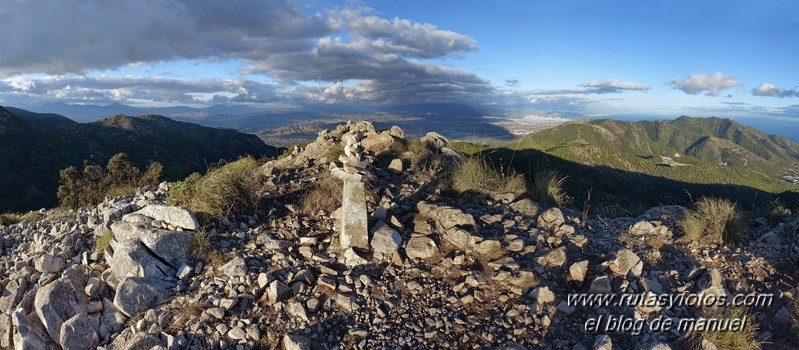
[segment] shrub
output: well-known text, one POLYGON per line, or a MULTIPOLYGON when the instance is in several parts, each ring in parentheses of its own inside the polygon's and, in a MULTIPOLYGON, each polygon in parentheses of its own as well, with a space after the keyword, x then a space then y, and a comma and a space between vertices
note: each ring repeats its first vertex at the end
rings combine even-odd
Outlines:
POLYGON ((456 168, 452 174, 451 183, 454 190, 461 193, 475 192, 488 194, 495 193, 511 193, 520 194, 525 192, 525 182, 523 176, 516 173, 510 169, 503 171, 496 169, 483 158, 479 157, 466 157, 456 168))
MULTIPOLYGON (((702 332, 692 332, 687 336, 693 343, 695 349, 702 349, 701 342, 703 338, 712 343, 719 349, 740 350, 756 350, 761 349, 761 343, 755 340, 758 333, 758 328, 751 320, 751 315, 747 316, 746 323, 741 331, 723 331, 709 330, 702 332)), ((748 315, 748 310, 744 307, 735 307, 723 308, 719 307, 710 310, 704 314, 704 318, 727 319, 741 319, 748 315)))
POLYGON ((106 167, 85 162, 81 172, 73 166, 60 170, 60 179, 57 196, 62 207, 73 210, 81 207, 98 205, 107 196, 118 196, 134 194, 136 189, 143 186, 157 186, 163 167, 159 162, 151 163, 144 175, 140 175, 141 171, 132 165, 125 153, 119 153, 111 158, 106 167))
POLYGON ((4 214, 0 214, 0 226, 8 226, 13 225, 20 222, 21 221, 19 216, 15 214, 7 213, 2 213, 4 214))
POLYGON ((792 213, 791 210, 784 206, 782 202, 778 199, 774 199, 768 203, 767 209, 768 211, 768 221, 773 224, 783 222, 790 218, 792 213))
POLYGON ((261 185, 261 174, 258 161, 251 157, 245 157, 225 165, 212 168, 204 176, 194 173, 183 181, 175 184, 169 194, 168 199, 168 204, 188 207, 204 219, 228 217, 235 214, 256 211, 259 199, 258 191, 261 185))
POLYGON ((111 241, 114 237, 113 231, 106 229, 101 236, 96 238, 94 249, 95 252, 102 256, 103 256, 106 248, 110 245, 111 241))
POLYGON ((433 162, 433 155, 429 148, 418 139, 414 139, 404 143, 406 151, 411 153, 408 159, 410 163, 410 169, 415 170, 424 170, 431 166, 433 162))
POLYGON ((570 199, 564 189, 564 185, 567 177, 561 175, 556 171, 552 170, 547 172, 541 171, 535 173, 532 181, 531 188, 532 196, 539 202, 548 206, 560 206, 568 203, 570 199))
POLYGON ((328 174, 315 183, 315 187, 304 195, 301 200, 301 207, 303 212, 309 215, 316 215, 320 210, 330 214, 342 205, 342 201, 343 181, 333 176, 328 174))
POLYGON ((212 246, 209 235, 203 231, 196 231, 190 245, 191 257, 197 261, 201 261, 210 266, 220 266, 224 261, 224 255, 212 246))
POLYGON ((685 234, 683 239, 689 241, 698 241, 703 243, 718 244, 733 244, 741 241, 743 237, 743 229, 740 216, 735 204, 726 199, 722 199, 703 197, 694 206, 694 208, 686 212, 684 216, 678 221, 677 226, 682 229, 685 234))

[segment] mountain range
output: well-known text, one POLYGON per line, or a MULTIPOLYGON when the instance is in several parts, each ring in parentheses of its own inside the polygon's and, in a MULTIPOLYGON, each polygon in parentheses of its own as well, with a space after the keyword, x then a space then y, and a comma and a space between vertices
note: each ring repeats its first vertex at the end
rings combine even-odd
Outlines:
POLYGON ((730 198, 751 209, 756 209, 766 201, 779 196, 793 198, 799 193, 799 186, 780 178, 799 163, 799 146, 782 136, 768 134, 729 119, 715 118, 695 118, 683 116, 674 120, 624 122, 611 119, 577 121, 538 131, 501 144, 478 149, 489 157, 511 163, 519 171, 529 173, 552 168, 567 177, 567 191, 574 196, 576 204, 583 203, 590 189, 593 194, 593 200, 602 202, 604 206, 650 206, 662 204, 686 204, 705 195, 730 198))
POLYGON ((78 123, 60 115, 35 113, 15 108, 0 108, 0 201, 0 211, 16 211, 50 207, 56 204, 56 192, 59 176, 59 170, 71 166, 81 167, 84 161, 103 165, 116 153, 126 153, 134 164, 142 168, 154 161, 162 162, 164 169, 163 177, 168 180, 178 180, 195 171, 204 171, 221 160, 232 160, 244 155, 263 156, 276 156, 278 149, 266 144, 256 136, 228 129, 204 127, 196 124, 177 121, 158 115, 144 115, 136 117, 116 115, 89 123, 78 123))

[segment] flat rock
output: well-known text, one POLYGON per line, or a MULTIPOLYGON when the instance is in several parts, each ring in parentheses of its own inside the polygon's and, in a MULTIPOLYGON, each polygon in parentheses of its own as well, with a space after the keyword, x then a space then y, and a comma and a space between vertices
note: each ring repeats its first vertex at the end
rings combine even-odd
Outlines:
POLYGON ((617 252, 615 260, 609 262, 608 265, 609 269, 617 276, 626 276, 629 272, 635 276, 640 276, 643 268, 643 261, 635 253, 628 249, 622 249, 617 252))
POLYGON ((630 228, 629 233, 634 236, 647 235, 651 235, 656 232, 655 227, 649 221, 643 220, 636 223, 630 228))
POLYGON ((552 208, 545 211, 538 216, 537 222, 539 227, 549 229, 556 229, 565 222, 565 220, 561 211, 559 208, 552 208))
POLYGON ((299 335, 285 335, 283 338, 283 346, 285 350, 313 350, 318 348, 318 345, 309 338, 305 336, 299 335))
POLYGON ((417 236, 411 238, 405 248, 406 253, 409 258, 413 258, 426 259, 432 257, 439 252, 438 248, 436 244, 431 238, 424 236, 417 236))
POLYGON ((540 206, 535 202, 528 198, 524 198, 511 204, 510 208, 514 210, 520 214, 524 217, 529 218, 533 218, 539 215, 540 210, 540 206))
POLYGON ((220 268, 223 273, 230 278, 244 276, 247 274, 248 270, 246 263, 243 257, 237 256, 225 264, 220 268))
POLYGON ((131 317, 157 306, 173 295, 173 293, 170 289, 174 286, 170 283, 158 278, 146 277, 125 277, 119 283, 113 303, 115 307, 128 316, 131 317))
POLYGON ((573 281, 580 282, 584 281, 586 276, 589 262, 587 259, 583 261, 577 262, 572 264, 569 269, 570 276, 573 281))
POLYGON ((417 208, 421 216, 426 217, 435 221, 444 229, 451 229, 455 227, 476 227, 476 222, 473 216, 457 208, 449 206, 441 206, 422 201, 417 204, 417 208))
POLYGON ((186 208, 173 206, 159 205, 149 205, 136 212, 138 214, 162 221, 172 226, 182 228, 188 230, 196 230, 200 228, 200 225, 193 212, 186 208))

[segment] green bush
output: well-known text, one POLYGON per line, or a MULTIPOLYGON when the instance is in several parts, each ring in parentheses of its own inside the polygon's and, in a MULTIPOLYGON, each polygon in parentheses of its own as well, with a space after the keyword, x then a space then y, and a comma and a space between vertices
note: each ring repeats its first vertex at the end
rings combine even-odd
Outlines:
POLYGON ((773 224, 783 222, 790 218, 792 213, 779 199, 774 199, 768 203, 767 209, 768 221, 773 224))
POLYGON ((742 241, 744 232, 740 214, 736 208, 736 204, 726 199, 703 197, 694 205, 694 208, 686 212, 684 216, 678 221, 677 225, 685 234, 682 240, 691 241, 696 241, 711 244, 734 244, 742 241))
POLYGON ((479 157, 467 157, 456 167, 451 176, 451 181, 452 189, 460 193, 476 192, 488 194, 497 193, 508 193, 521 194, 526 191, 524 177, 515 173, 511 168, 506 171, 495 168, 483 158, 479 157))
POLYGON ((548 206, 561 206, 568 203, 570 199, 564 189, 564 185, 567 177, 561 175, 556 171, 552 170, 547 172, 541 171, 535 173, 531 185, 531 192, 533 197, 539 202, 548 206))
POLYGON ((95 245, 93 250, 101 256, 103 256, 106 248, 110 245, 111 241, 114 237, 113 231, 106 229, 100 237, 96 237, 95 245))
POLYGON ((235 214, 253 212, 257 209, 259 198, 258 192, 261 186, 261 174, 258 161, 251 157, 244 157, 236 161, 220 166, 212 168, 203 177, 196 173, 191 175, 186 179, 173 185, 167 200, 169 204, 188 207, 200 216, 207 219, 228 217, 235 214))
POLYGON ((145 186, 156 187, 159 181, 163 167, 160 163, 152 162, 143 176, 140 170, 133 165, 124 153, 119 153, 110 159, 106 167, 85 162, 82 171, 73 166, 60 170, 60 180, 57 195, 61 206, 68 209, 76 209, 80 207, 90 207, 101 203, 105 196, 121 196, 134 194, 137 188, 145 186))

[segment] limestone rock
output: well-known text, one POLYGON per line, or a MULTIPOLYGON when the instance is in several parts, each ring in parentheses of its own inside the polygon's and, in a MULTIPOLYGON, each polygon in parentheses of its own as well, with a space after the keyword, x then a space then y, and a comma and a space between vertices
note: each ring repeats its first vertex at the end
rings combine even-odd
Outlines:
POLYGON ((388 166, 388 169, 396 173, 400 173, 404 171, 404 167, 403 163, 401 159, 393 159, 388 166))
POLYGON ((18 310, 11 315, 13 324, 16 330, 13 335, 13 341, 15 349, 56 349, 56 346, 43 328, 39 320, 34 313, 28 317, 18 310))
POLYGON ((392 254, 397 251, 402 243, 402 238, 397 231, 381 221, 379 221, 372 230, 372 235, 371 246, 374 251, 386 254, 392 254))
MULTIPOLYGON (((69 283, 64 280, 60 279, 40 288, 36 293, 34 307, 38 316, 51 339, 60 339, 61 328, 64 322, 76 314, 85 313, 85 306, 79 302, 78 291, 69 283)), ((81 288, 80 293, 84 294, 81 288)))
POLYGON ((98 320, 85 314, 78 314, 64 322, 61 328, 61 333, 59 343, 65 349, 94 349, 99 345, 98 326, 98 320))
POLYGON ((131 317, 159 305, 168 298, 173 295, 171 284, 158 278, 148 277, 126 277, 120 281, 113 302, 114 306, 126 315, 131 317))
POLYGON ((34 265, 37 271, 49 273, 56 273, 61 271, 64 267, 64 262, 63 260, 48 253, 45 253, 35 260, 34 265))
POLYGON ((636 236, 647 235, 651 235, 655 233, 655 228, 649 221, 643 220, 636 223, 631 227, 629 231, 631 235, 636 236))
POLYGON ((426 259, 431 257, 438 253, 438 248, 435 242, 431 238, 424 236, 417 236, 410 239, 405 248, 406 253, 409 258, 413 258, 426 259))
POLYGON ((389 133, 390 135, 399 139, 405 139, 405 132, 398 126, 395 125, 390 128, 389 133))
POLYGON ((640 276, 643 268, 643 261, 635 253, 628 249, 622 249, 616 253, 616 259, 608 263, 609 269, 617 276, 625 276, 629 273, 631 273, 635 276, 640 276))
POLYGON ((545 287, 537 287, 531 292, 531 296, 539 305, 547 303, 552 303, 555 299, 555 295, 548 287, 544 286, 545 287))
POLYGON ((433 150, 437 151, 446 146, 449 142, 447 138, 442 135, 435 132, 429 132, 421 138, 421 142, 429 148, 433 150))
POLYGON ((293 292, 286 284, 277 280, 273 280, 269 285, 266 291, 266 296, 269 303, 272 304, 284 301, 291 297, 293 292))
POLYGON ((606 294, 611 293, 612 289, 609 276, 604 275, 602 276, 598 276, 593 279, 590 286, 589 293, 594 294, 606 294))
POLYGON ((283 346, 285 350, 313 350, 318 349, 318 345, 306 336, 298 335, 285 335, 283 338, 283 346))
POLYGON ((161 205, 148 205, 135 213, 165 222, 169 225, 182 228, 188 230, 196 230, 200 228, 200 225, 193 212, 188 209, 181 207, 161 205))
POLYGON ((220 268, 223 273, 230 278, 238 277, 246 275, 248 270, 245 260, 241 256, 237 256, 225 264, 220 268))
POLYGON ((612 342, 611 338, 608 335, 604 334, 602 335, 598 335, 595 340, 593 347, 593 350, 613 350, 612 342))
POLYGON ((588 260, 586 260, 571 264, 569 270, 570 276, 573 281, 580 282, 584 281, 586 276, 589 262, 588 260))
POLYGON ((540 209, 539 205, 528 198, 524 198, 515 202, 510 205, 510 208, 516 211, 523 216, 529 218, 533 218, 539 215, 540 209))
POLYGON ((448 206, 440 206, 421 201, 417 205, 418 213, 423 217, 430 218, 440 225, 444 229, 448 230, 456 227, 476 227, 476 222, 473 216, 457 208, 448 206))
POLYGON ((561 211, 559 208, 552 208, 545 211, 539 215, 538 220, 538 226, 542 228, 551 229, 556 229, 565 222, 565 220, 561 211))

